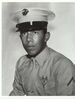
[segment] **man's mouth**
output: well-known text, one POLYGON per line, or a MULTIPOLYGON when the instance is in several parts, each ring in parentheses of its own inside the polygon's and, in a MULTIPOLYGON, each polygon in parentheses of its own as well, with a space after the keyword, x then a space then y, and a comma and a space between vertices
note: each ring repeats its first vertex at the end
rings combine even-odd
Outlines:
POLYGON ((34 49, 36 47, 34 46, 27 46, 27 49, 34 49))

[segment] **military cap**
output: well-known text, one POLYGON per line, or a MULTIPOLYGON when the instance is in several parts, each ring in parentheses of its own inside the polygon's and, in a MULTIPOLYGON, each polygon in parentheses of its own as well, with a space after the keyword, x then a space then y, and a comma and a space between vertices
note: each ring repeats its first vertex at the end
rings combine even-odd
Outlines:
POLYGON ((18 10, 15 14, 14 20, 15 19, 17 25, 15 26, 19 29, 16 31, 23 30, 21 31, 26 31, 30 29, 35 30, 35 29, 39 30, 37 29, 42 29, 47 27, 48 20, 50 20, 54 19, 55 15, 52 11, 43 9, 41 8, 27 8, 23 9, 19 11, 18 10))

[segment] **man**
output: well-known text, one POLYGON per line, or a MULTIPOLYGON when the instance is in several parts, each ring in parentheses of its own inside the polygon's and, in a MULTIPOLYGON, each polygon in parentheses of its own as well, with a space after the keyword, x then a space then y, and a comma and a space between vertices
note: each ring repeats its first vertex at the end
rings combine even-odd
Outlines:
POLYGON ((50 36, 49 32, 47 32, 47 28, 48 20, 51 20, 55 15, 53 12, 42 9, 32 8, 27 8, 29 9, 24 9, 20 11, 19 10, 16 14, 18 21, 17 19, 17 24, 16 26, 18 30, 16 30, 20 32, 20 37, 24 48, 28 54, 23 56, 18 60, 16 68, 14 81, 13 85, 13 89, 11 93, 10 92, 10 96, 14 96, 33 95, 33 96, 38 95, 36 96, 43 95, 49 96, 54 95, 74 95, 74 92, 73 88, 74 84, 73 69, 73 63, 67 58, 63 55, 55 51, 47 46, 47 42, 50 36))

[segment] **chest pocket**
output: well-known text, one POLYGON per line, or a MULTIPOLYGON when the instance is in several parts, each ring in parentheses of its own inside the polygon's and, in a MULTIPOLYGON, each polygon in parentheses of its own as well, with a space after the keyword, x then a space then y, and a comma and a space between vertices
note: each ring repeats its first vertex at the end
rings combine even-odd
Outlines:
POLYGON ((54 78, 50 78, 47 83, 46 82, 45 89, 46 95, 55 95, 56 94, 55 87, 55 83, 54 78))
MULTIPOLYGON (((25 78, 24 89, 25 87, 25 93, 28 95, 44 95, 45 94, 44 91, 43 85, 39 76, 39 72, 38 69, 33 68, 35 69, 31 71, 33 72, 29 72, 27 76, 25 78)), ((38 67, 37 66, 37 68, 38 68, 38 67)))
POLYGON ((46 83, 47 82, 43 79, 38 78, 40 77, 36 77, 35 81, 33 78, 33 80, 29 80, 26 87, 26 91, 27 95, 45 95, 44 87, 46 83))

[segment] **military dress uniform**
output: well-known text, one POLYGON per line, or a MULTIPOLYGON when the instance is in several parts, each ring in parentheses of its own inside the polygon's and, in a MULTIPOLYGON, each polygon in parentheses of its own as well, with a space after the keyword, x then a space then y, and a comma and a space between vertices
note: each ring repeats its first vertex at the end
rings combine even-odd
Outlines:
MULTIPOLYGON (((30 57, 27 55, 22 56, 18 61, 16 67, 15 76, 13 85, 13 89, 10 94, 10 96, 21 96, 25 95, 32 96, 46 96, 63 95, 74 95, 75 93, 74 89, 75 83, 73 82, 75 82, 73 74, 74 72, 74 66, 72 62, 67 58, 63 55, 55 51, 47 46, 46 46, 42 52, 35 57, 30 57)), ((24 22, 26 28, 25 29, 25 30, 29 28, 28 26, 29 26, 27 22, 31 22, 30 23, 31 26, 33 22, 40 21, 40 22, 42 21, 47 22, 49 17, 50 17, 51 20, 55 15, 55 14, 49 11, 42 10, 38 9, 24 9, 21 11, 19 11, 18 18, 18 24, 24 22), (26 26, 27 24, 27 28, 26 26)), ((34 24, 33 28, 33 30, 35 26, 34 24)))
POLYGON ((46 47, 39 55, 34 58, 28 58, 28 56, 23 56, 18 60, 16 68, 15 77, 13 85, 13 90, 10 95, 38 95, 36 96, 41 95, 47 95, 45 96, 51 95, 49 96, 54 95, 52 96, 57 95, 72 95, 73 93, 73 82, 74 84, 73 77, 73 63, 67 58, 61 54, 57 52, 50 48, 46 47))

